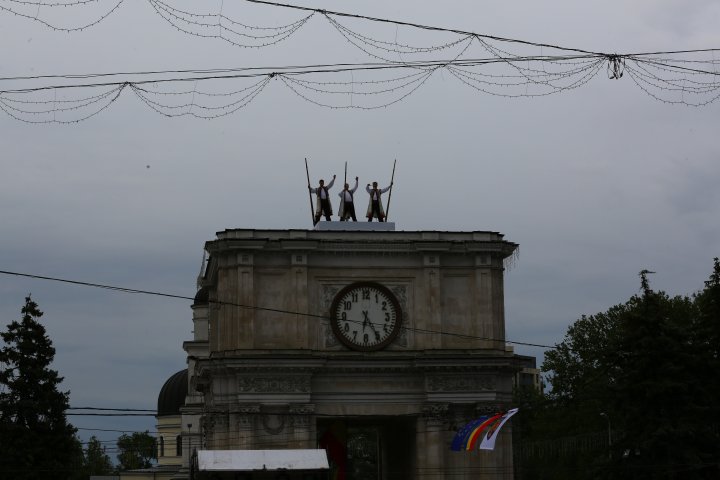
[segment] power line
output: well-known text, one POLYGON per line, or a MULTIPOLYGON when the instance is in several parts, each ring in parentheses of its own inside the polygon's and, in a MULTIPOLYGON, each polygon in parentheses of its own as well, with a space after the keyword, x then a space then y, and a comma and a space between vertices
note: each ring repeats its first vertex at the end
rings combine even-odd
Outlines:
POLYGON ((112 417, 145 417, 149 416, 154 417, 158 415, 155 413, 76 413, 72 412, 70 413, 65 413, 66 416, 89 416, 112 417))
MULTIPOLYGON (((154 291, 129 288, 61 278, 55 277, 43 276, 32 274, 0 270, 0 274, 21 277, 71 284, 80 286, 97 288, 126 293, 139 294, 194 301, 194 297, 189 296, 172 294, 154 291)), ((534 343, 516 341, 449 332, 445 332, 436 330, 416 328, 404 326, 404 330, 424 334, 443 335, 472 340, 480 340, 501 342, 518 345, 553 349, 558 347, 534 343)), ((229 306, 258 311, 262 311, 292 315, 297 316, 302 316, 329 321, 331 318, 325 315, 315 314, 267 307, 263 307, 218 300, 208 300, 208 303, 223 306, 229 306)))
MULTIPOLYGON (((580 48, 480 33, 461 29, 435 26, 413 22, 384 18, 313 7, 308 7, 264 0, 245 0, 245 2, 264 6, 310 12, 310 15, 289 24, 273 27, 263 27, 245 24, 234 20, 222 13, 222 7, 218 13, 200 14, 177 9, 160 0, 147 0, 157 14, 168 20, 159 10, 189 23, 204 27, 218 27, 222 30, 233 30, 222 25, 221 21, 252 30, 281 32, 280 34, 262 35, 240 35, 253 38, 271 38, 281 36, 288 30, 294 32, 297 27, 304 25, 315 13, 327 17, 331 16, 408 27, 426 31, 451 33, 459 35, 500 42, 552 49, 571 52, 609 57, 619 55, 580 48), (212 17, 219 19, 213 24, 206 21, 190 20, 184 17, 202 19, 212 17)), ((66 28, 53 26, 34 15, 24 14, 0 5, 0 10, 35 21, 55 30, 68 31, 83 30, 97 24, 119 8, 125 0, 118 0, 110 10, 96 21, 82 27, 66 28)), ((65 2, 18 0, 6 0, 12 3, 33 7, 76 7, 98 2, 98 0, 77 0, 65 2)), ((697 49, 691 50, 659 51, 630 54, 622 54, 619 56, 636 56, 720 51, 720 49, 697 49)), ((196 32, 185 32, 196 36, 213 37, 220 36, 209 34, 204 35, 196 32)), ((267 45, 239 45, 257 47, 267 45)))
MULTIPOLYGON (((178 9, 161 0, 147 0, 156 13, 180 31, 199 37, 219 38, 239 47, 257 48, 273 45, 290 37, 316 15, 320 15, 353 46, 368 55, 390 64, 411 66, 412 62, 391 60, 386 54, 411 55, 442 51, 454 47, 463 48, 453 59, 457 60, 474 43, 478 43, 497 60, 509 66, 524 78, 522 82, 501 80, 512 76, 459 71, 448 63, 417 68, 447 69, 453 77, 478 92, 509 98, 544 96, 577 88, 584 85, 598 73, 600 62, 607 62, 609 79, 620 79, 627 70, 632 82, 651 98, 665 103, 704 107, 720 98, 720 82, 716 81, 719 62, 714 59, 717 48, 692 49, 618 54, 486 34, 454 28, 447 28, 411 22, 262 0, 244 0, 249 3, 263 6, 301 11, 310 15, 280 26, 264 26, 250 25, 234 20, 224 13, 222 3, 218 13, 196 13, 178 9), (453 34, 459 38, 429 46, 413 46, 393 41, 380 40, 339 23, 338 17, 413 28, 418 30, 453 34), (551 57, 541 59, 509 52, 495 46, 492 42, 560 51, 590 56, 598 62, 586 69, 551 72, 521 66, 524 61, 557 64, 559 60, 551 57), (656 58, 662 56, 694 55, 711 52, 713 59, 700 61, 683 58, 656 58), (680 83, 676 78, 659 75, 663 72, 685 75, 680 83), (696 81, 685 76, 707 76, 713 80, 696 81), (703 88, 693 88, 695 83, 703 83, 703 88), (700 63, 713 68, 697 68, 700 63)), ((0 109, 16 120, 28 123, 50 123, 69 124, 89 119, 103 111, 116 101, 127 85, 147 107, 167 117, 185 116, 212 119, 229 115, 245 107, 256 98, 269 82, 239 99, 220 105, 197 104, 193 101, 177 105, 153 100, 135 88, 138 82, 127 81, 108 84, 55 86, 5 91, 0 94, 16 94, 51 89, 57 94, 58 89, 114 85, 118 90, 91 101, 86 97, 62 108, 46 106, 38 109, 17 108, 18 103, 40 103, 0 97, 0 109)), ((367 110, 388 107, 405 99, 424 84, 430 75, 406 87, 383 92, 373 91, 373 95, 397 95, 368 104, 356 104, 352 99, 362 94, 352 91, 343 93, 348 98, 338 103, 316 98, 314 94, 342 93, 309 91, 274 71, 265 73, 268 79, 276 77, 296 95, 309 103, 326 108, 367 110)), ((70 31, 82 30, 98 23, 117 10, 124 0, 120 0, 95 21, 80 27, 70 28, 58 27, 38 17, 42 7, 82 7, 100 0, 70 0, 66 2, 46 0, 4 0, 14 5, 37 10, 24 13, 0 4, 0 10, 35 21, 55 30, 70 31)), ((163 81, 201 81, 209 78, 186 78, 163 81)), ((306 71, 298 74, 320 73, 306 71)))
POLYGON ((0 109, 14 119, 28 123, 75 123, 94 117, 115 102, 128 87, 143 104, 166 117, 189 116, 211 119, 227 116, 247 106, 269 86, 272 80, 277 80, 304 101, 326 108, 367 110, 387 107, 404 100, 419 89, 438 71, 445 70, 454 78, 480 93, 510 98, 546 96, 579 88, 595 78, 606 64, 609 79, 620 79, 626 72, 640 89, 654 99, 665 103, 698 106, 708 105, 720 98, 720 73, 703 67, 718 68, 720 61, 661 58, 613 57, 609 59, 591 55, 533 56, 501 56, 507 53, 485 45, 492 58, 460 58, 465 48, 455 58, 391 63, 325 64, 301 66, 247 67, 201 70, 180 70, 3 77, 0 82, 101 79, 106 81, 55 84, 0 90, 0 109), (227 82, 254 82, 226 89, 227 82), (314 80, 314 76, 335 76, 329 80, 314 80), (192 88, 176 89, 189 83, 195 84, 192 88), (113 81, 116 76, 137 77, 113 81), (393 72, 409 68, 414 73, 393 72), (209 89, 199 89, 199 84, 208 85, 209 89), (163 86, 162 90, 147 87, 163 86), (350 73, 352 79, 343 76, 350 73))
POLYGON ((144 413, 150 412, 154 413, 157 411, 154 409, 141 409, 119 408, 112 408, 90 407, 69 407, 65 410, 80 410, 103 411, 126 412, 146 412, 144 413))
MULTIPOLYGON (((271 80, 278 79, 290 90, 304 100, 319 106, 336 109, 373 109, 387 107, 405 99, 417 90, 437 71, 452 66, 470 68, 517 61, 546 61, 547 57, 512 59, 495 58, 473 59, 456 58, 446 60, 413 61, 398 64, 384 63, 341 64, 298 67, 215 69, 191 76, 177 76, 169 78, 147 78, 85 83, 71 83, 14 89, 0 90, 0 109, 16 120, 28 123, 75 123, 93 117, 113 104, 128 87, 147 107, 167 117, 191 115, 199 118, 212 119, 228 115, 248 105, 268 86, 271 80), (203 91, 198 89, 198 82, 206 82, 251 79, 257 78, 256 83, 233 91, 203 91), (298 78, 307 75, 340 75, 350 72, 360 72, 375 75, 367 80, 355 79, 354 75, 350 81, 317 82, 298 78), (185 84, 194 81, 194 89, 185 91, 157 91, 143 87, 147 85, 172 85, 172 82, 185 84), (75 90, 107 88, 102 94, 73 94, 75 90), (386 77, 395 69, 413 69, 415 74, 386 77), (315 87, 319 85, 347 85, 340 91, 315 87), (179 96, 186 94, 186 99, 176 102, 168 102, 167 95, 179 96), (390 89, 383 85, 399 81, 390 89), (318 94, 330 98, 330 101, 317 98, 318 94), (402 82, 411 77, 415 79, 402 82)), ((543 73, 541 80, 534 82, 548 94, 561 92, 574 86, 555 82, 568 82, 570 76, 579 75, 592 68, 598 70, 597 65, 590 65, 589 60, 570 57, 554 57, 555 64, 567 62, 571 64, 559 73, 543 73), (574 67, 580 61, 581 68, 574 67)), ((99 74, 55 75, 39 76, 35 79, 79 79, 117 76, 116 72, 99 74)), ((155 75, 159 72, 137 72, 137 76, 146 77, 155 75)), ((21 78, 28 79, 33 77, 8 77, 0 80, 11 81, 21 78)), ((526 84, 520 96, 529 96, 526 84)), ((179 72, 195 73, 200 71, 188 70, 179 72)), ((515 82, 509 81, 502 86, 510 86, 515 82)))
POLYGON ((502 58, 488 58, 425 60, 389 63, 344 63, 295 66, 253 67, 223 68, 204 70, 196 69, 83 74, 68 74, 4 77, 0 77, 0 81, 49 79, 79 79, 114 76, 142 76, 175 73, 191 73, 197 75, 155 79, 131 80, 127 79, 118 81, 54 85, 17 89, 8 89, 0 90, 0 94, 36 92, 41 90, 98 87, 126 85, 158 84, 172 82, 186 82, 212 80, 220 80, 285 75, 297 76, 311 74, 324 74, 366 71, 376 71, 400 69, 423 69, 449 66, 459 66, 472 67, 510 61, 518 62, 541 61, 567 61, 582 60, 596 57, 586 56, 564 56, 537 56, 502 58))
POLYGON ((605 54, 577 48, 563 47, 555 45, 522 40, 477 33, 458 29, 438 27, 415 23, 381 18, 316 8, 299 6, 262 0, 245 0, 246 2, 278 7, 308 11, 329 15, 366 20, 374 22, 387 23, 402 26, 407 26, 425 30, 446 32, 453 33, 465 36, 471 36, 504 42, 515 43, 538 47, 543 47, 575 52, 584 54, 601 55, 605 54))

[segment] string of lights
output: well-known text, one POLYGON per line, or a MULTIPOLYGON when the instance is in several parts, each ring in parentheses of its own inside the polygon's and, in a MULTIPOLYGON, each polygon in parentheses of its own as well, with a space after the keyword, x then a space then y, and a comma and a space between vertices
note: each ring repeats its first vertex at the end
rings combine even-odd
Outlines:
POLYGON ((37 22, 54 31, 67 32, 75 32, 88 29, 100 23, 120 8, 125 0, 119 0, 107 11, 91 22, 75 27, 63 27, 45 20, 39 17, 41 7, 51 8, 54 7, 79 7, 86 6, 93 3, 98 3, 103 0, 77 0, 65 3, 61 2, 55 2, 22 0, 0 0, 0 12, 10 13, 16 16, 37 22), (23 7, 36 8, 34 15, 29 9, 25 12, 7 6, 2 3, 10 3, 23 7))
POLYGON ((483 93, 508 98, 545 96, 577 88, 585 84, 595 77, 602 68, 604 62, 600 61, 567 75, 567 79, 580 73, 582 74, 573 81, 564 85, 560 86, 546 82, 533 82, 529 80, 515 82, 514 84, 506 82, 504 83, 492 82, 478 78, 476 74, 460 68, 448 67, 448 71, 456 78, 465 84, 483 93), (532 92, 527 91, 529 87, 540 88, 543 84, 549 88, 546 91, 532 92), (492 87, 501 87, 501 91, 493 90, 492 87), (510 88, 515 88, 514 92, 509 91, 510 88))
MULTIPOLYGON (((469 67, 483 65, 487 60, 454 59, 445 61, 413 62, 401 65, 369 64, 310 67, 284 71, 280 73, 255 69, 218 69, 229 74, 145 80, 131 82, 123 80, 98 83, 66 84, 0 91, 0 108, 13 118, 30 123, 71 123, 92 117, 109 106, 129 86, 139 99, 151 109, 167 117, 189 115, 208 119, 228 115, 247 105, 261 93, 273 78, 280 78, 289 89, 303 99, 317 105, 332 108, 372 109, 386 107, 403 100, 418 89, 436 70, 456 64, 469 67), (234 88, 229 91, 213 90, 203 91, 197 89, 197 83, 225 80, 253 79, 262 76, 261 81, 242 88, 234 88), (365 80, 361 78, 350 81, 321 82, 298 77, 311 74, 343 74, 347 72, 365 72, 375 77, 365 80), (111 89, 98 95, 79 95, 75 98, 66 98, 57 92, 74 89, 100 87, 111 89), (147 84, 156 85, 194 81, 196 85, 193 89, 168 89, 146 88, 147 84), (341 93, 348 98, 339 103, 327 102, 317 98, 317 94, 336 96, 341 93), (356 102, 359 97, 380 96, 386 97, 372 104, 356 102), (410 74, 397 74, 391 71, 398 68, 411 68, 417 71, 410 74), (157 97, 180 96, 184 101, 170 103, 157 97), (39 106, 34 109, 18 108, 22 104, 39 106), (44 96, 39 99, 29 96, 40 91, 44 96), (54 95, 52 99, 47 98, 47 91, 52 91, 54 95), (77 113, 74 117, 67 118, 62 115, 77 113), (385 71, 384 77, 377 78, 381 71, 385 71), (333 85, 341 88, 324 88, 333 85)), ((93 78, 109 74, 88 74, 90 75, 40 76, 37 80, 52 78, 93 78)), ((18 80, 17 76, 0 81, 18 80)))
MULTIPOLYGON (((460 58, 464 50, 455 59, 414 61, 397 63, 328 64, 324 65, 230 68, 202 70, 176 70, 127 73, 105 73, 0 77, 0 83, 21 81, 42 82, 51 79, 64 79, 63 84, 0 90, 0 109, 14 119, 28 123, 76 123, 94 117, 114 103, 128 86, 145 105, 163 116, 170 117, 187 115, 208 119, 229 115, 248 105, 270 84, 269 79, 279 78, 286 87, 303 100, 322 107, 336 109, 372 109, 388 107, 405 99, 423 85, 437 70, 447 70, 451 76, 477 92, 510 98, 546 96, 582 87, 598 75, 603 65, 607 65, 608 78, 619 79, 625 71, 642 91, 653 98, 666 103, 702 106, 715 102, 720 95, 720 76, 716 70, 719 62, 714 59, 676 58, 673 52, 662 52, 662 56, 628 57, 585 55, 533 56, 525 57, 460 58), (232 80, 252 79, 262 76, 262 81, 239 88, 191 89, 176 89, 182 82, 209 83, 215 81, 215 85, 232 80), (121 75, 152 78, 73 84, 66 80, 116 77, 121 75), (96 93, 68 95, 58 93, 65 90, 94 89, 99 87, 110 88, 101 94, 96 93), (351 81, 303 79, 306 76, 341 76, 353 73, 351 81), (157 97, 192 95, 192 99, 183 103, 169 103, 157 97), (175 83, 174 90, 142 87, 175 83), (52 98, 31 93, 53 91, 52 98), (415 70, 410 74, 394 72, 403 69, 415 70), (171 74, 196 74, 165 78, 171 74), (346 98, 337 100, 342 93, 346 98)), ((463 48, 470 48, 472 38, 463 48)), ((692 55, 708 54, 703 50, 692 55)))
MULTIPOLYGON (((670 104, 701 106, 713 103, 720 95, 720 85, 715 54, 720 49, 684 50, 627 54, 609 54, 413 23, 259 0, 245 0, 249 3, 306 12, 300 18, 280 26, 256 26, 234 20, 221 9, 216 13, 197 13, 177 8, 162 0, 147 0, 155 11, 178 29, 200 36, 221 38, 243 47, 260 47, 277 43, 289 37, 319 13, 352 45, 384 64, 345 64, 344 68, 281 67, 275 70, 257 68, 243 75, 222 75, 224 79, 257 76, 279 79, 291 92, 303 100, 324 108, 369 110, 388 107, 404 100, 426 83, 432 74, 439 70, 447 70, 453 78, 477 92, 510 98, 544 96, 575 89, 586 84, 599 73, 601 65, 605 65, 609 79, 620 79, 627 70, 634 84, 652 98, 670 104), (319 82, 298 79, 299 75, 365 72, 374 71, 374 79, 353 79, 340 89, 317 88, 321 85, 344 84, 340 81, 319 82), (338 17, 396 26, 395 40, 376 38, 340 22, 338 17), (417 45, 396 40, 399 26, 453 37, 426 45, 417 45), (382 65, 389 69, 408 68, 424 71, 412 81, 386 88, 370 88, 383 83, 398 82, 403 75, 383 79, 379 74, 382 65), (500 44, 574 52, 574 55, 529 55, 500 48, 500 44), (450 60, 434 59, 412 61, 403 57, 449 51, 452 47, 461 49, 450 60), (477 43, 492 59, 475 60, 462 58, 477 43), (712 59, 695 57, 700 54, 713 55, 712 59)), ((29 123, 74 123, 94 117, 115 102, 127 85, 144 104, 164 117, 189 116, 211 119, 229 115, 248 105, 270 84, 268 80, 249 88, 249 95, 238 99, 233 92, 191 92, 192 99, 183 103, 162 102, 155 96, 184 95, 181 91, 158 93, 153 89, 138 89, 139 81, 124 80, 102 84, 49 86, 0 91, 0 108, 12 118, 29 123), (20 98, 12 94, 43 89, 82 88, 102 86, 121 87, 111 95, 84 95, 84 102, 59 98, 53 101, 20 98), (226 97, 228 102, 195 102, 195 94, 204 97, 226 97), (49 106, 43 110, 19 107, 23 103, 49 106)), ((40 8, 77 7, 91 4, 100 5, 101 0, 52 1, 46 0, 0 0, 0 10, 39 20, 40 8), (12 10, 7 4, 37 9, 34 13, 12 10)), ((146 83, 165 81, 187 81, 204 82, 221 76, 210 75, 183 78, 142 80, 146 83)), ((92 75, 72 75, 64 78, 90 78, 92 75)), ((119 8, 120 1, 103 18, 119 8)), ((54 76, 14 78, 36 79, 54 76)), ((233 69, 217 69, 226 72, 233 69)))
POLYGON ((212 18, 217 20, 215 23, 199 22, 195 23, 200 26, 213 27, 218 26, 223 21, 233 25, 253 30, 260 30, 283 31, 291 28, 296 24, 304 22, 306 18, 309 18, 315 14, 312 13, 304 18, 283 26, 267 27, 252 26, 233 20, 222 13, 222 3, 220 13, 214 14, 198 14, 182 10, 175 8, 160 0, 148 0, 152 3, 159 5, 177 15, 193 18, 204 19, 212 18))
POLYGON ((102 0, 73 0, 65 2, 50 2, 39 0, 40 1, 22 0, 3 0, 11 3, 21 5, 27 5, 35 7, 41 6, 50 7, 68 7, 91 4, 95 3, 96 4, 102 0))
MULTIPOLYGON (((194 297, 153 291, 136 289, 61 278, 55 277, 42 276, 33 274, 0 270, 0 274, 5 275, 57 282, 95 288, 105 289, 125 293, 139 294, 194 301, 194 297)), ((500 342, 511 344, 544 348, 553 349, 557 347, 548 345, 479 336, 405 326, 404 330, 422 334, 441 335, 467 339, 500 342)), ((328 316, 306 312, 302 312, 244 304, 219 300, 209 300, 210 303, 220 306, 235 307, 252 310, 286 314, 294 316, 300 316, 327 321, 331 320, 328 316)))
MULTIPOLYGON (((694 68, 689 68, 681 64, 689 63, 687 60, 680 60, 680 66, 672 59, 638 58, 630 57, 623 62, 623 70, 642 91, 655 100, 668 104, 691 106, 697 107, 709 105, 720 98, 720 77, 717 72, 694 68)), ((699 64, 717 66, 716 61, 706 61, 702 62, 694 61, 693 64, 699 64)))
POLYGON ((308 102, 318 106, 334 109, 351 109, 370 110, 388 107, 405 99, 419 89, 428 80, 435 70, 430 70, 425 72, 415 78, 395 87, 381 89, 371 92, 355 91, 355 82, 348 82, 354 88, 343 91, 337 91, 325 90, 309 86, 309 84, 299 82, 291 76, 285 75, 278 76, 284 84, 292 91, 301 98, 308 102), (382 100, 375 104, 363 105, 354 104, 355 95, 365 96, 372 95, 394 94, 399 91, 400 96, 386 100, 382 100), (342 94, 347 96, 345 103, 326 103, 313 98, 308 94, 311 92, 329 94, 342 94))
POLYGON ((347 42, 367 55, 373 58, 388 62, 403 62, 403 60, 393 60, 376 51, 372 51, 371 48, 386 53, 395 53, 401 55, 408 55, 421 53, 436 52, 447 49, 461 44, 466 41, 468 45, 462 50, 465 51, 475 36, 467 35, 453 41, 430 47, 413 47, 395 42, 381 41, 355 32, 342 24, 325 13, 324 17, 347 42))
MULTIPOLYGON (((148 95, 166 95, 170 92, 158 93, 134 85, 130 85, 132 90, 148 107, 166 117, 191 116, 196 118, 211 119, 217 118, 229 115, 246 106, 254 100, 270 82, 272 78, 268 76, 263 80, 250 87, 235 92, 237 93, 248 92, 238 99, 222 105, 214 105, 203 104, 196 101, 195 90, 191 91, 184 95, 192 95, 192 100, 188 103, 171 105, 152 100, 148 95), (200 112, 193 111, 194 107, 200 109, 200 112)), ((211 96, 215 97, 220 96, 224 98, 231 94, 213 94, 209 95, 203 92, 204 96, 211 96)))
POLYGON ((510 98, 546 96, 579 88, 597 76, 605 66, 610 79, 619 79, 626 72, 640 89, 654 99, 670 104, 701 106, 715 102, 720 96, 720 75, 715 71, 718 61, 662 56, 608 58, 592 55, 532 56, 496 57, 497 51, 489 58, 460 58, 473 42, 471 38, 454 59, 406 61, 401 63, 373 63, 212 69, 125 73, 107 73, 13 77, 0 78, 0 84, 22 81, 45 83, 51 79, 64 79, 61 84, 0 90, 0 109, 14 119, 28 123, 76 123, 93 117, 108 108, 128 86, 143 104, 165 117, 192 116, 207 120, 229 115, 247 106, 276 79, 302 100, 324 108, 369 110, 388 107, 404 100, 424 85, 435 72, 444 70, 463 84, 480 93, 510 98), (91 79, 110 77, 109 82, 71 83, 72 79, 91 79), (135 80, 113 80, 118 76, 133 76, 135 80), (190 82, 196 85, 191 89, 182 86, 190 82), (193 75, 169 76, 174 73, 193 75), (199 83, 208 88, 198 89, 199 83), (107 89, 97 94, 98 88, 107 89))
MULTIPOLYGON (((373 17, 330 10, 256 0, 245 0, 246 2, 264 6, 309 12, 308 15, 285 26, 273 27, 253 26, 233 19, 221 12, 215 13, 196 13, 178 9, 161 0, 147 0, 154 11, 177 29, 185 33, 197 36, 219 38, 241 47, 257 47, 273 45, 282 40, 270 42, 266 44, 245 44, 224 38, 223 31, 238 27, 250 30, 275 30, 279 32, 293 33, 317 13, 329 20, 333 17, 345 18, 412 28, 436 33, 440 32, 460 35, 464 37, 470 36, 481 37, 489 41, 508 42, 525 45, 539 46, 583 53, 596 53, 584 50, 490 35, 483 35, 457 29, 437 27, 408 22, 373 17), (201 29, 218 28, 218 34, 211 34, 201 29), (195 26, 202 30, 189 30, 188 26, 195 26)), ((0 10, 9 13, 38 22, 54 30, 63 31, 76 31, 86 29, 99 23, 120 7, 124 0, 120 0, 106 13, 99 16, 95 21, 83 26, 71 28, 61 27, 39 18, 39 10, 32 14, 32 8, 49 7, 86 6, 93 3, 99 3, 103 0, 75 0, 67 2, 42 0, 0 0, 0 10), (23 12, 3 5, 3 3, 26 7, 27 11, 23 12)), ((393 46, 404 48, 409 52, 429 48, 428 52, 442 47, 414 47, 393 42, 393 46)), ((373 40, 376 45, 383 45, 383 41, 373 40)), ((248 35, 247 38, 259 38, 254 35, 248 35)), ((367 35, 361 35, 368 40, 372 38, 367 35)), ((386 46, 391 44, 386 42, 386 46)))
POLYGON ((148 0, 150 4, 158 15, 179 31, 188 34, 199 37, 220 39, 234 46, 246 48, 261 48, 277 44, 289 38, 308 22, 314 15, 314 13, 287 25, 279 27, 263 27, 246 25, 233 20, 222 14, 196 14, 176 9, 158 0, 148 0), (249 32, 271 30, 275 33, 255 34, 249 32), (246 29, 248 33, 236 30, 238 28, 246 29), (208 18, 214 19, 211 21, 204 20, 208 18), (216 33, 211 33, 212 28, 216 33))
POLYGON ((12 118, 25 123, 36 124, 45 124, 49 123, 62 124, 68 124, 77 123, 92 118, 106 109, 118 99, 127 84, 121 84, 107 92, 99 95, 70 100, 51 101, 47 100, 43 101, 35 100, 36 101, 20 100, 0 93, 0 109, 12 118), (42 105, 43 109, 27 110, 12 106, 13 102, 31 105, 42 105), (71 118, 57 118, 57 114, 63 114, 70 112, 76 115, 71 118), (47 107, 52 104, 52 108, 47 107), (63 106, 68 104, 72 106, 63 106))
MULTIPOLYGON (((716 48, 635 53, 631 54, 612 54, 546 43, 479 33, 453 28, 447 28, 391 19, 381 18, 324 9, 287 4, 262 0, 243 0, 247 3, 271 7, 309 12, 306 16, 288 24, 274 27, 251 25, 233 19, 222 12, 222 4, 218 13, 196 13, 176 8, 161 0, 148 0, 155 11, 161 10, 188 23, 207 29, 229 30, 234 26, 249 30, 270 31, 277 32, 266 36, 247 34, 247 38, 276 38, 304 24, 317 13, 334 22, 333 26, 362 41, 379 48, 386 48, 388 52, 403 53, 418 53, 442 50, 462 42, 470 37, 481 40, 488 46, 491 42, 536 47, 603 57, 609 59, 613 57, 619 58, 636 57, 665 54, 690 54, 702 52, 711 53, 720 51, 716 48), (429 47, 421 47, 375 39, 368 35, 360 34, 339 23, 335 17, 345 18, 401 27, 410 27, 417 30, 459 35, 460 38, 429 47)), ((99 3, 104 0, 72 0, 67 2, 43 0, 0 0, 0 10, 9 13, 43 23, 38 14, 40 7, 73 7, 99 3), (33 14, 14 11, 2 3, 19 5, 39 9, 33 14)), ((48 27, 58 30, 69 31, 85 29, 98 23, 117 10, 124 0, 119 0, 110 11, 88 25, 71 29, 65 29, 47 24, 48 27)), ((508 57, 514 56, 509 52, 494 45, 493 49, 508 57)), ((238 45, 246 48, 258 45, 238 45)), ((238 32, 239 37, 245 35, 238 32)))

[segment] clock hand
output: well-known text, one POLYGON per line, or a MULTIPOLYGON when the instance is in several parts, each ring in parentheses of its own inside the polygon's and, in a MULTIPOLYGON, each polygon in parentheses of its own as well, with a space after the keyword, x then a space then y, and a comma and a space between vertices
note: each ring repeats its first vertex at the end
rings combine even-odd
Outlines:
POLYGON ((379 334, 374 325, 372 321, 369 320, 369 317, 368 319, 366 314, 366 318, 367 322, 370 326, 373 331, 376 335, 377 336, 379 336, 379 334))

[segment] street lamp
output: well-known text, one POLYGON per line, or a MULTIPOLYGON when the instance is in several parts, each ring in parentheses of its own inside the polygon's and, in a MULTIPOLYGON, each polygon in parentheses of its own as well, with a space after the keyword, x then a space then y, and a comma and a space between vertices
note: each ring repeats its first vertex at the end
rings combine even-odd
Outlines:
POLYGON ((607 421, 608 429, 608 453, 610 460, 612 457, 612 441, 611 428, 611 424, 610 417, 604 412, 600 412, 600 416, 604 417, 607 421))

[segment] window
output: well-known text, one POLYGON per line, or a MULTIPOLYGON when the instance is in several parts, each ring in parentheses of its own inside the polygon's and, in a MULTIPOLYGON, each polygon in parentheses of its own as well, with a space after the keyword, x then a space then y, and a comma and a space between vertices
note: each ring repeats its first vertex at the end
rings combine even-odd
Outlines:
POLYGON ((182 456, 182 436, 180 435, 179 434, 176 438, 176 456, 182 456))

